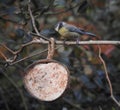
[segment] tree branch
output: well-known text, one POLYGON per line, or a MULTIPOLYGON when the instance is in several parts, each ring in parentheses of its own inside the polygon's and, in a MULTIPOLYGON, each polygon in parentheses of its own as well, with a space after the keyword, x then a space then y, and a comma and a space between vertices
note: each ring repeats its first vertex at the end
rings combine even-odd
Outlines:
MULTIPOLYGON (((96 40, 82 41, 62 41, 56 40, 55 43, 57 45, 87 45, 85 44, 92 45, 98 45, 96 44, 103 45, 109 45, 107 44, 116 45, 120 45, 120 41, 115 41, 105 40, 107 41, 103 40, 98 40, 94 41, 96 40)), ((40 39, 36 39, 32 42, 35 43, 46 44, 50 43, 49 42, 48 43, 49 39, 42 35, 40 35, 30 32, 31 35, 40 37, 41 38, 45 40, 43 41, 41 41, 40 39), (46 40, 48 41, 45 41, 46 40)))
MULTIPOLYGON (((20 59, 22 60, 17 61, 17 56, 21 53, 19 52, 23 51, 24 48, 33 44, 48 44, 49 42, 49 41, 38 39, 40 38, 36 38, 31 41, 25 44, 22 44, 20 48, 16 51, 14 51, 8 48, 6 45, 0 44, 1 45, 5 48, 7 49, 5 50, 7 50, 13 54, 13 58, 9 58, 5 57, 5 56, 1 51, 0 54, 2 54, 2 55, 6 61, 6 63, 8 63, 12 64, 17 63, 26 59, 32 57, 32 56, 30 56, 26 58, 20 59)), ((115 45, 120 45, 120 41, 101 41, 103 40, 99 41, 101 40, 97 41, 92 41, 94 40, 86 41, 78 41, 80 42, 76 41, 62 41, 56 40, 55 43, 57 45, 87 45, 85 44, 90 45, 99 45, 97 44, 102 45, 106 45, 110 44, 115 45)), ((32 55, 34 56, 36 55, 32 55)))
POLYGON ((110 93, 111 97, 116 104, 120 107, 120 103, 118 102, 114 96, 113 91, 112 85, 109 77, 106 64, 101 55, 101 48, 98 44, 99 53, 99 57, 103 65, 106 77, 110 90, 110 93))
MULTIPOLYGON (((109 45, 107 44, 116 45, 120 45, 120 41, 112 41, 106 40, 108 41, 100 40, 96 40, 98 41, 93 40, 87 41, 62 41, 56 40, 55 43, 57 45, 87 45, 85 44, 90 45, 98 45, 96 44, 103 45, 109 45)), ((39 39, 37 39, 32 42, 34 43, 47 44, 50 42, 46 41, 42 41, 39 39)))
POLYGON ((84 44, 93 45, 99 44, 102 45, 106 45, 110 44, 115 45, 120 45, 120 41, 102 41, 104 40, 99 41, 101 40, 97 41, 89 40, 91 41, 78 41, 80 42, 76 41, 78 42, 74 41, 64 41, 66 42, 60 41, 56 41, 56 44, 61 45, 65 44, 66 45, 86 45, 84 44))
POLYGON ((32 13, 30 4, 31 2, 31 0, 29 0, 28 6, 28 10, 31 18, 33 27, 35 31, 37 34, 38 36, 39 34, 39 32, 36 26, 35 21, 35 20, 32 13))

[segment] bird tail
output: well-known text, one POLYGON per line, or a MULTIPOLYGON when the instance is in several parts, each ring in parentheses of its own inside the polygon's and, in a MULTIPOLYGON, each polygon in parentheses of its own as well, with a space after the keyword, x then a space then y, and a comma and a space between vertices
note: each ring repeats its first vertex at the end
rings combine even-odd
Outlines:
POLYGON ((92 33, 88 32, 84 32, 85 35, 90 35, 88 36, 96 37, 96 35, 92 33))

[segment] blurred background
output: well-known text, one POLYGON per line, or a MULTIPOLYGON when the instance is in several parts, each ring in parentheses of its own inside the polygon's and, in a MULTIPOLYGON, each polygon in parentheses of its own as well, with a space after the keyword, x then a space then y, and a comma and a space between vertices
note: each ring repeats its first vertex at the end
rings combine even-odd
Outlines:
MULTIPOLYGON (((98 48, 96 45, 72 46, 65 46, 55 51, 54 59, 64 64, 69 68, 70 72, 70 84, 63 96, 56 100, 51 102, 43 102, 38 100, 31 96, 28 92, 24 87, 23 81, 23 77, 25 73, 25 69, 27 66, 40 59, 46 58, 47 54, 46 52, 40 54, 15 64, 7 67, 4 59, 3 54, 8 58, 14 58, 13 54, 5 48, 2 44, 6 45, 10 49, 14 51, 18 50, 21 45, 29 42, 36 37, 29 34, 31 32, 35 33, 29 13, 28 8, 28 0, 0 0, 0 110, 118 110, 120 109, 116 104, 110 97, 110 93, 108 84, 106 79, 104 70, 101 62, 98 57, 98 48)), ((48 38, 53 37, 57 40, 59 40, 59 35, 54 31, 54 27, 58 21, 63 21, 72 24, 85 30, 96 34, 98 36, 94 40, 120 40, 120 0, 31 0, 30 4, 33 15, 35 19, 35 23, 38 30, 41 34, 48 38)), ((120 58, 119 60, 120 52, 120 45, 101 45, 102 52, 102 56, 107 66, 109 76, 112 83, 115 98, 120 101, 120 58)), ((17 60, 19 60, 30 55, 35 54, 44 50, 47 48, 47 45, 39 44, 34 44, 24 48, 24 50, 18 55, 17 60)), ((82 40, 88 40, 88 36, 82 36, 82 40)))

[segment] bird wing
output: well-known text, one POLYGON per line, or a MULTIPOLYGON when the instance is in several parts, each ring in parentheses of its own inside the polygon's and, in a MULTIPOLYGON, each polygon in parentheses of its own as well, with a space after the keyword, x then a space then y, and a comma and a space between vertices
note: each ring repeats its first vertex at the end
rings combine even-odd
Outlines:
POLYGON ((95 37, 96 35, 92 33, 85 31, 82 29, 78 28, 75 26, 68 24, 66 25, 65 25, 67 29, 71 32, 75 32, 78 33, 82 35, 87 35, 95 37))
POLYGON ((68 27, 68 28, 70 32, 75 32, 80 34, 84 34, 84 30, 82 30, 74 26, 70 27, 68 27))
POLYGON ((88 36, 96 37, 96 35, 90 32, 84 32, 85 35, 90 35, 88 36))
POLYGON ((96 35, 90 32, 88 32, 76 27, 72 28, 73 27, 69 28, 70 33, 71 32, 75 32, 78 33, 82 35, 88 35, 94 37, 96 37, 96 35))

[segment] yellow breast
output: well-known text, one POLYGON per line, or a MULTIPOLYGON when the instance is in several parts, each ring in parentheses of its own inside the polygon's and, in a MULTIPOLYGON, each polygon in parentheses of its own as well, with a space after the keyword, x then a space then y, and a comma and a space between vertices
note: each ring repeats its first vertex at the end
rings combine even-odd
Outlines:
POLYGON ((69 32, 66 28, 62 27, 63 28, 59 29, 59 34, 61 35, 61 39, 67 39, 65 38, 69 39, 67 38, 71 39, 73 36, 73 38, 81 36, 77 33, 75 32, 69 32))
POLYGON ((65 28, 63 27, 59 29, 59 34, 63 36, 64 34, 68 32, 69 31, 65 28))

